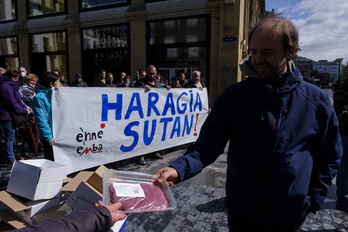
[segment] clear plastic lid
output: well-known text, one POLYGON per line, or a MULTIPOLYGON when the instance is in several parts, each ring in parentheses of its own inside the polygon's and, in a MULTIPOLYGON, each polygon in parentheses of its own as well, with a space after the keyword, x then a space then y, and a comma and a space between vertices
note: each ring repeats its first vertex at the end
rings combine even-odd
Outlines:
POLYGON ((163 184, 156 183, 157 176, 149 174, 140 173, 124 171, 120 171, 109 169, 104 172, 103 177, 103 203, 106 205, 118 202, 122 203, 122 207, 118 210, 122 213, 160 212, 175 209, 177 205, 172 192, 167 183, 163 184))

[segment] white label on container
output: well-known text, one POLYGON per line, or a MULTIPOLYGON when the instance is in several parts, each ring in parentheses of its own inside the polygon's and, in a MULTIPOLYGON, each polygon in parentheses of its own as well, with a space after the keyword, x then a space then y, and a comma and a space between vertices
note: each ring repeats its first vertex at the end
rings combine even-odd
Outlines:
POLYGON ((118 183, 113 183, 113 186, 115 190, 117 198, 118 197, 145 197, 145 194, 140 184, 119 183, 118 183))

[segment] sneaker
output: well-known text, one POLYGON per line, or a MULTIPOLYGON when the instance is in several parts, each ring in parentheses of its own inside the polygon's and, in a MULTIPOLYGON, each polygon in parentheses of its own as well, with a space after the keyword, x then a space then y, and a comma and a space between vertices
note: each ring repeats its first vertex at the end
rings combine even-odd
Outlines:
POLYGON ((163 159, 164 157, 164 156, 157 152, 156 153, 155 152, 153 156, 158 159, 163 159))
POLYGON ((138 162, 140 165, 144 165, 148 164, 143 155, 138 161, 138 162))
POLYGON ((343 211, 347 213, 348 213, 348 201, 337 201, 336 204, 336 209, 339 210, 343 211))

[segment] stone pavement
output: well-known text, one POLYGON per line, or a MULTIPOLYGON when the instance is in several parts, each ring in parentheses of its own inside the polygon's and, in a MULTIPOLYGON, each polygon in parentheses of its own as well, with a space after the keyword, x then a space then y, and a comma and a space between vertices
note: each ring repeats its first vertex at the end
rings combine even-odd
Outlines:
MULTIPOLYGON (((140 232, 144 231, 155 232, 165 232, 188 231, 193 232, 204 231, 221 232, 228 231, 227 218, 227 214, 224 204, 225 198, 226 160, 226 153, 224 153, 212 164, 207 167, 199 174, 195 177, 173 186, 172 190, 177 203, 177 208, 171 211, 159 213, 154 213, 132 214, 128 216, 124 232, 140 232)), ((341 211, 335 210, 335 205, 336 197, 335 192, 336 188, 334 183, 330 190, 321 210, 314 215, 310 213, 300 231, 331 232, 341 232, 348 231, 348 214, 341 211)), ((148 158, 149 164, 142 166, 138 165, 131 159, 104 165, 109 168, 120 170, 148 173, 155 173, 158 169, 167 165, 168 161, 172 160, 182 155, 185 151, 185 145, 174 149, 169 150, 164 159, 156 159, 148 158)), ((0 170, 0 190, 6 189, 6 185, 10 169, 1 167, 0 170)), ((34 158, 43 158, 42 154, 34 158)))
MULTIPOLYGON (((226 155, 221 155, 216 162, 205 169, 202 173, 191 179, 173 186, 172 191, 177 203, 177 208, 171 211, 159 213, 154 213, 132 214, 128 216, 127 221, 126 232, 134 231, 138 232, 147 231, 164 231, 168 232, 183 231, 228 231, 227 218, 227 213, 224 204, 225 199, 226 159, 226 155)), ((120 167, 114 167, 107 165, 108 168, 112 168, 120 170, 132 171, 148 173, 154 173, 160 168, 167 166, 168 161, 172 160, 180 156, 184 153, 185 149, 180 149, 166 154, 164 160, 150 160, 148 165, 142 166, 131 164, 120 167)))
MULTIPOLYGON (((225 152, 212 164, 207 167, 199 174, 195 177, 173 186, 172 190, 178 205, 176 209, 170 212, 160 213, 135 214, 128 217, 125 231, 130 232, 137 231, 151 231, 155 232, 164 231, 168 232, 181 231, 188 231, 192 232, 205 231, 219 232, 228 231, 227 218, 227 213, 224 205, 225 195, 225 182, 226 178, 227 156, 225 152)), ((344 212, 335 209, 336 195, 335 179, 333 185, 330 190, 321 210, 315 214, 309 214, 300 231, 330 232, 348 232, 348 214, 344 212)), ((153 173, 160 168, 166 166, 167 162, 183 154, 185 150, 179 150, 166 154, 164 160, 154 160, 149 162, 149 165, 143 166, 126 165, 122 167, 115 167, 124 170, 135 171, 149 173, 153 173)))

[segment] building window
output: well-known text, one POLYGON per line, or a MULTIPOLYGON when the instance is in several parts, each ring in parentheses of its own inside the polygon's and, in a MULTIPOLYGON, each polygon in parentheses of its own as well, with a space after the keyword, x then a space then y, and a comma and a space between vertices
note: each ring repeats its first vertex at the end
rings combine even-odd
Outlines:
POLYGON ((0 22, 14 20, 16 19, 16 9, 15 0, 2 0, 0 6, 0 22))
POLYGON ((59 31, 57 32, 37 34, 32 35, 31 58, 32 61, 31 65, 31 69, 33 73, 40 75, 47 71, 58 70, 62 73, 67 74, 68 67, 67 66, 68 62, 67 61, 67 48, 66 31, 59 31))
POLYGON ((128 45, 128 31, 127 26, 107 26, 109 27, 96 28, 92 28, 83 30, 83 49, 86 50, 91 49, 112 48, 116 48, 127 47, 128 45))
POLYGON ((66 5, 65 0, 29 0, 29 16, 39 16, 48 14, 59 13, 64 13, 65 11, 65 7, 66 5))
POLYGON ((88 28, 82 29, 82 67, 88 67, 88 69, 82 70, 82 73, 85 81, 90 85, 93 83, 95 78, 98 74, 99 70, 104 70, 113 73, 114 77, 114 81, 117 81, 120 74, 122 72, 130 73, 130 64, 129 31, 129 24, 123 24, 121 25, 111 25, 102 27, 88 28))
POLYGON ((183 72, 188 80, 192 72, 196 70, 201 71, 201 81, 208 85, 209 79, 207 75, 209 66, 209 54, 209 30, 210 26, 209 17, 205 16, 201 16, 197 17, 192 17, 152 21, 148 23, 148 47, 147 56, 148 62, 157 66, 158 71, 169 84, 171 77, 176 76, 183 72))
POLYGON ((66 35, 65 31, 61 31, 59 32, 36 34, 32 36, 32 52, 40 52, 38 53, 47 52, 62 51, 66 51, 66 35))
POLYGON ((13 36, 15 37, 10 37, 0 38, 0 67, 16 69, 19 65, 18 52, 17 37, 13 36))
POLYGON ((192 18, 173 20, 162 21, 156 22, 152 22, 149 24, 150 30, 150 45, 159 44, 164 44, 187 43, 192 43, 205 42, 207 38, 206 25, 207 21, 205 17, 201 18, 192 18))
POLYGON ((117 5, 121 4, 128 3, 128 0, 81 0, 81 7, 82 9, 86 9, 96 7, 102 7, 112 5, 117 5))

